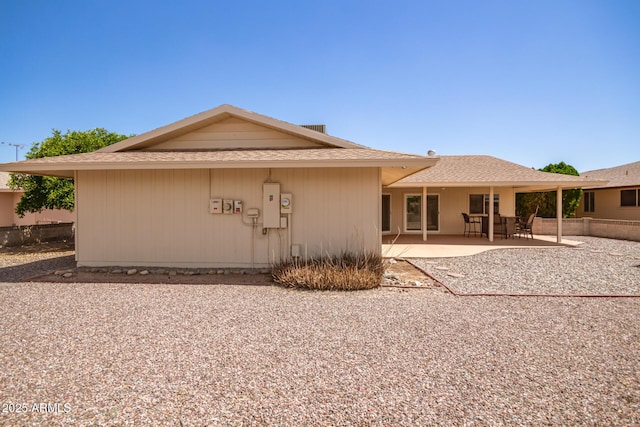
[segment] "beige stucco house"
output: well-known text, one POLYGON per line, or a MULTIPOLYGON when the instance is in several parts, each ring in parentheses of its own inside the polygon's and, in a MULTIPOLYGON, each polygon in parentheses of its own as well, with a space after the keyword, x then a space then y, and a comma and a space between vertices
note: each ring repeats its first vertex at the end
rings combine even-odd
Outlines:
POLYGON ((22 226, 42 224, 62 223, 75 222, 75 213, 66 210, 52 209, 45 209, 40 212, 34 213, 28 213, 21 217, 15 213, 16 206, 24 192, 20 190, 13 190, 7 185, 10 177, 10 173, 0 171, 0 227, 22 226))
MULTIPOLYGON (((430 233, 453 234, 463 234, 463 225, 462 212, 494 218, 494 212, 507 217, 515 217, 515 193, 539 191, 550 191, 582 187, 586 185, 601 184, 605 181, 591 180, 587 178, 539 171, 491 156, 481 155, 467 155, 465 156, 440 156, 438 161, 434 166, 411 175, 383 188, 383 232, 395 233, 422 234, 425 241, 430 233)), ((494 221, 488 221, 488 239, 494 240, 494 221)), ((562 222, 558 221, 557 239, 560 243, 562 237, 562 222)), ((562 205, 560 201, 557 217, 562 218, 562 205)))
MULTIPOLYGON (((90 153, 36 159, 0 165, 6 171, 74 178, 76 194, 76 259, 79 266, 262 267, 294 256, 313 257, 350 251, 381 252, 382 234, 387 233, 420 234, 425 241, 430 233, 463 234, 462 211, 493 217, 493 213, 514 216, 516 192, 551 190, 597 185, 603 182, 586 178, 540 172, 490 156, 424 156, 371 149, 324 133, 322 126, 299 126, 227 105, 213 109, 90 153)), ((488 221, 487 237, 494 239, 494 222, 488 221)), ((559 242, 563 233, 560 220, 557 231, 559 242)))
POLYGON ((346 251, 381 251, 381 188, 437 163, 437 158, 370 149, 306 127, 294 125, 228 105, 224 105, 90 153, 29 160, 1 165, 2 170, 74 178, 76 193, 76 259, 79 266, 96 266, 259 267, 293 256, 314 257, 346 251))
POLYGON ((588 179, 601 179, 609 181, 605 185, 585 187, 582 200, 577 212, 577 217, 588 217, 602 219, 625 220, 640 220, 640 161, 615 167, 590 171, 581 173, 582 176, 588 179))

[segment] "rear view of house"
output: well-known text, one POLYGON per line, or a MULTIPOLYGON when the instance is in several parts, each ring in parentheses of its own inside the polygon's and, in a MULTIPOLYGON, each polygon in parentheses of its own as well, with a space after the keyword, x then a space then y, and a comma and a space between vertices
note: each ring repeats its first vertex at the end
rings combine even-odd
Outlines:
POLYGON ((370 149, 323 133, 321 128, 297 126, 228 105, 224 105, 91 153, 30 160, 2 165, 4 170, 74 178, 76 189, 76 257, 79 266, 138 265, 188 267, 261 267, 293 256, 314 257, 346 251, 370 251, 379 253, 381 249, 381 188, 434 164, 435 158, 370 149))

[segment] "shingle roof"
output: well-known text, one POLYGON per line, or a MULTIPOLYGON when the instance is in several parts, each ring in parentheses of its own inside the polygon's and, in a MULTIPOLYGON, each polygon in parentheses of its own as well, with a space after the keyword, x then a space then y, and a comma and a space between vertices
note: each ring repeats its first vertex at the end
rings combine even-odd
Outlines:
POLYGON ((581 176, 591 179, 601 179, 608 180, 608 183, 598 187, 601 188, 628 187, 629 186, 640 186, 640 161, 615 167, 603 169, 594 170, 581 173, 581 176))
POLYGON ((108 153, 99 151, 87 153, 35 159, 0 165, 0 169, 10 171, 53 176, 73 177, 73 171, 81 170, 126 169, 177 169, 210 168, 278 168, 317 167, 383 167, 383 184, 390 184, 403 177, 434 164, 438 159, 417 155, 363 148, 346 149, 342 148, 323 148, 319 149, 251 150, 193 151, 132 151, 108 153))
POLYGON ((302 162, 325 161, 345 161, 426 160, 425 156, 370 149, 358 149, 327 148, 323 149, 295 149, 273 150, 231 150, 209 151, 135 151, 108 153, 99 151, 88 153, 50 157, 28 160, 18 163, 26 167, 33 165, 90 165, 140 163, 146 162, 159 163, 216 163, 221 164, 227 163, 302 162))
POLYGON ((394 187, 407 186, 426 183, 437 186, 503 186, 553 188, 560 186, 567 188, 574 186, 581 187, 585 184, 594 184, 583 177, 542 172, 514 163, 490 156, 482 155, 470 155, 466 156, 440 156, 438 163, 432 167, 416 173, 401 180, 394 184, 394 187))

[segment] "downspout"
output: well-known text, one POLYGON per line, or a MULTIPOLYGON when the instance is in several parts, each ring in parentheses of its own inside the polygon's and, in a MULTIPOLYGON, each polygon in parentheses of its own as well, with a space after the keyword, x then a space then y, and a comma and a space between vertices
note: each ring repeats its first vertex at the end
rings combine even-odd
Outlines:
POLYGON ((556 202, 557 206, 556 212, 557 222, 557 243, 562 243, 562 220, 563 216, 562 201, 562 187, 557 187, 557 198, 556 202))

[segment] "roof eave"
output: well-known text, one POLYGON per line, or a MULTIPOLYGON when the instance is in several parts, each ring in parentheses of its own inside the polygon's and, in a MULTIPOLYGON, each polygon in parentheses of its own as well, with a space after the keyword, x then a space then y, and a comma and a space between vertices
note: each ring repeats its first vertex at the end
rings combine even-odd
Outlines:
POLYGON ((435 164, 435 159, 343 159, 321 160, 314 159, 312 160, 240 160, 221 162, 203 160, 199 161, 164 161, 124 162, 69 162, 53 164, 30 164, 26 162, 20 162, 8 163, 0 165, 0 170, 37 175, 52 176, 69 178, 74 176, 74 171, 103 170, 150 170, 173 169, 220 169, 277 168, 368 167, 397 168, 405 171, 407 173, 395 174, 401 179, 435 164))
POLYGON ((515 190, 523 192, 542 191, 552 191, 560 187, 564 189, 583 188, 589 185, 593 185, 594 180, 581 182, 573 181, 543 182, 537 181, 484 181, 462 182, 397 182, 389 186, 393 188, 413 188, 426 186, 427 187, 454 187, 458 188, 465 187, 513 187, 515 190))

